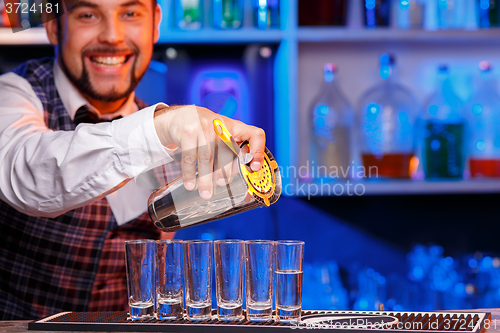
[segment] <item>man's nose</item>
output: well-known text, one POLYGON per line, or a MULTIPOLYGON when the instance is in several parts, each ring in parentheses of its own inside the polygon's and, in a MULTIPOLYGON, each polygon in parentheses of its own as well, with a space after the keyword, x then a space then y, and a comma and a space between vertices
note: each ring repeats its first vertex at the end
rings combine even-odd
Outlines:
POLYGON ((123 24, 121 23, 119 19, 115 18, 107 18, 102 30, 99 36, 99 42, 111 44, 118 44, 124 41, 125 35, 123 24))

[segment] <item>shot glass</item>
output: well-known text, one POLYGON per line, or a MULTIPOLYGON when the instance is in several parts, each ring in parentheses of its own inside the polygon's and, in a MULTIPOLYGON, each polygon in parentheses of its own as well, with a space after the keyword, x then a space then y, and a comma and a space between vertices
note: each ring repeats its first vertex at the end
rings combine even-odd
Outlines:
POLYGON ((186 311, 189 320, 206 320, 211 319, 212 305, 212 292, 211 279, 213 242, 206 240, 192 240, 183 242, 184 248, 184 269, 186 296, 186 311))
POLYGON ((267 321, 272 320, 272 305, 273 283, 274 242, 266 240, 253 240, 244 242, 245 248, 245 264, 246 286, 246 313, 248 321, 267 321))
POLYGON ((275 241, 275 287, 276 309, 276 319, 280 322, 295 323, 300 321, 301 315, 302 281, 303 273, 302 269, 303 263, 303 258, 304 242, 300 241, 275 241))
POLYGON ((184 309, 183 306, 183 283, 182 279, 183 261, 183 245, 181 240, 167 239, 169 240, 160 240, 155 242, 156 248, 156 273, 157 311, 158 319, 178 319, 183 318, 184 309))
POLYGON ((130 241, 125 241, 126 273, 130 312, 131 319, 138 320, 154 317, 155 303, 154 292, 155 294, 154 275, 155 270, 154 265, 154 259, 155 245, 153 240, 134 240, 130 241))
POLYGON ((219 320, 230 321, 237 321, 244 319, 242 306, 243 304, 242 296, 243 292, 243 262, 244 252, 243 241, 239 240, 219 240, 214 242, 215 256, 215 271, 216 283, 217 305, 217 315, 219 320))

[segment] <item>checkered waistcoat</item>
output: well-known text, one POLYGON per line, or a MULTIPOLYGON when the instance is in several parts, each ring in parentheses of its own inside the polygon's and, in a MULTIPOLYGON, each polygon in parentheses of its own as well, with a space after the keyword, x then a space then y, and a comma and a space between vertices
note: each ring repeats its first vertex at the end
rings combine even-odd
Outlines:
MULTIPOLYGON (((23 214, 0 200, 0 319, 31 319, 43 317, 62 311, 112 311, 126 310, 128 306, 124 254, 124 241, 130 239, 159 238, 160 233, 153 225, 150 219, 146 214, 120 227, 119 228, 107 202, 105 198, 86 206, 70 211, 55 218, 34 217, 23 214)), ((69 116, 56 90, 53 73, 53 58, 46 58, 39 60, 28 61, 13 71, 28 80, 44 107, 44 116, 47 127, 53 130, 72 131, 76 126, 69 116)), ((135 100, 141 110, 145 106, 143 102, 135 100)))

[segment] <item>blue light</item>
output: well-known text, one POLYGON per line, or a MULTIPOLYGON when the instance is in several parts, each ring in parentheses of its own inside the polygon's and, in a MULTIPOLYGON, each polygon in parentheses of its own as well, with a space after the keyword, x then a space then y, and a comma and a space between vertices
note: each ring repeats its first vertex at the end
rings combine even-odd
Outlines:
POLYGON ((359 306, 361 310, 364 310, 368 308, 368 302, 367 300, 363 298, 363 300, 362 298, 359 302, 359 306))
POLYGON ((334 76, 332 71, 326 71, 324 75, 324 79, 326 82, 330 82, 333 81, 334 76))
POLYGON ((380 108, 377 103, 372 103, 368 105, 368 110, 373 114, 378 114, 380 110, 380 108))
POLYGON ((483 110, 483 107, 481 105, 477 104, 475 104, 472 108, 472 112, 477 115, 481 114, 483 110))
POLYGON ((430 107, 429 105, 428 111, 431 115, 435 115, 437 114, 439 109, 437 105, 431 105, 430 107))
POLYGON ((413 269, 412 273, 414 277, 418 280, 420 280, 424 277, 424 273, 422 267, 418 266, 415 266, 413 269))
POLYGON ((369 10, 371 10, 375 9, 376 4, 376 0, 365 0, 365 8, 369 10))
POLYGON ((488 256, 483 259, 482 263, 485 268, 491 268, 493 263, 493 259, 490 257, 488 256))
POLYGON ((202 234, 201 237, 202 240, 213 240, 214 238, 212 234, 208 232, 206 232, 202 234))
POLYGON ((439 150, 440 146, 440 144, 439 140, 432 140, 431 144, 430 147, 431 145, 431 150, 435 151, 439 150))
POLYGON ((457 283, 455 286, 454 291, 455 289, 455 293, 460 294, 465 294, 465 284, 463 283, 457 283))
POLYGON ((477 267, 477 260, 473 258, 471 258, 468 263, 470 268, 474 268, 477 267))
POLYGON ((490 6, 490 0, 480 0, 480 8, 483 10, 488 10, 490 6))
POLYGON ((445 261, 447 265, 452 265, 454 260, 453 259, 452 257, 447 257, 446 256, 445 261))
POLYGON ((405 112, 401 112, 398 114, 398 118, 400 122, 404 123, 408 122, 409 118, 407 113, 405 112))
POLYGON ((440 10, 444 10, 448 9, 449 1, 447 0, 441 0, 437 1, 439 2, 439 8, 440 10))
POLYGON ((323 104, 322 104, 318 106, 316 110, 318 115, 325 116, 329 113, 329 109, 328 106, 327 106, 323 104))
POLYGON ((326 122, 325 123, 325 119, 322 117, 316 117, 315 120, 315 125, 318 127, 324 127, 326 122))
POLYGON ((484 141, 482 140, 480 140, 476 142, 475 146, 477 150, 482 151, 484 150, 486 146, 484 141))
POLYGON ((400 0, 400 9, 403 10, 407 10, 409 9, 410 1, 408 0, 400 0))

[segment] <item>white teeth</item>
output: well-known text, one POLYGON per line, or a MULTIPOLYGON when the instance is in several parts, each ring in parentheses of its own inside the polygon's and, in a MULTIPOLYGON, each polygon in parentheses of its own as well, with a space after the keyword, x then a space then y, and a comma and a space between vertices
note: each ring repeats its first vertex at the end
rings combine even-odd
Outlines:
POLYGON ((106 57, 96 56, 98 57, 91 57, 91 60, 95 63, 99 65, 103 65, 107 67, 115 67, 123 65, 123 64, 126 60, 126 56, 106 57))

